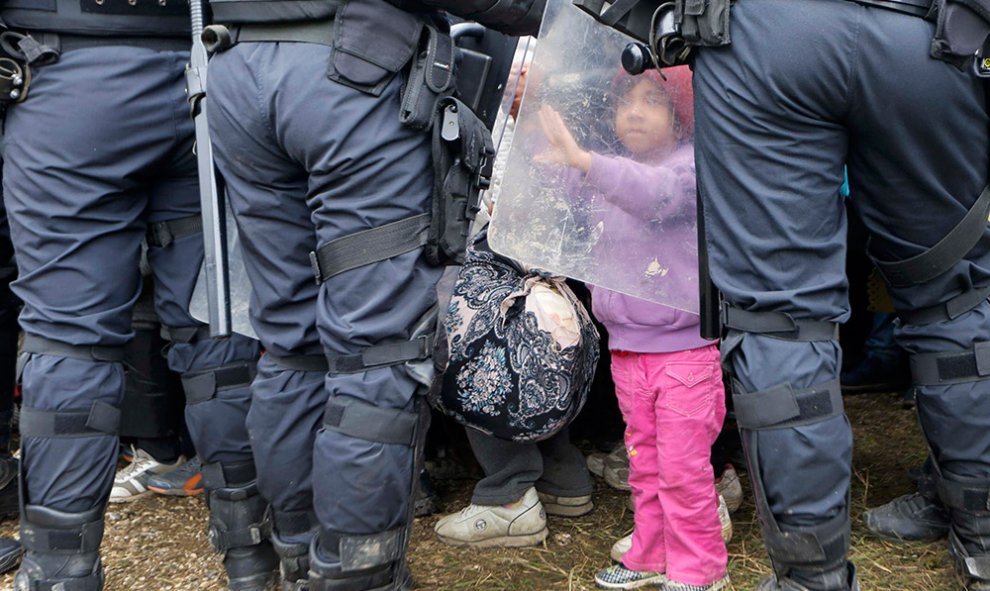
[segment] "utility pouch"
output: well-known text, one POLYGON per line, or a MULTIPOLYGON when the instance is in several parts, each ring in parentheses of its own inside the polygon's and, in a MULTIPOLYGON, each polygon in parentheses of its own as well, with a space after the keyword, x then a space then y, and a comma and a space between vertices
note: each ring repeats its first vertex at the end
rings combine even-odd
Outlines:
POLYGON ((675 0, 674 21, 685 43, 692 46, 713 47, 728 45, 730 41, 729 23, 730 19, 730 0, 675 0))
POLYGON ((329 79, 374 96, 379 96, 387 85, 412 59, 420 40, 423 20, 382 0, 347 0, 337 11, 334 22, 334 41, 331 54, 328 75, 329 79))
POLYGON ((470 226, 480 207, 480 192, 490 185, 495 152, 490 132, 472 110, 456 98, 444 97, 437 102, 436 111, 440 119, 434 127, 432 147, 435 175, 431 217, 425 253, 428 261, 433 265, 463 264, 470 226))
POLYGON ((423 27, 417 53, 411 64, 408 76, 401 94, 400 122, 413 129, 424 131, 432 128, 437 110, 437 101, 442 97, 448 96, 453 93, 455 74, 454 58, 455 54, 454 43, 449 33, 440 30, 430 22, 423 27))
POLYGON ((976 68, 979 75, 983 59, 990 56, 985 54, 983 48, 990 36, 990 0, 935 0, 927 18, 936 22, 936 28, 930 51, 931 57, 951 63, 961 68, 967 64, 969 59, 977 56, 976 68))

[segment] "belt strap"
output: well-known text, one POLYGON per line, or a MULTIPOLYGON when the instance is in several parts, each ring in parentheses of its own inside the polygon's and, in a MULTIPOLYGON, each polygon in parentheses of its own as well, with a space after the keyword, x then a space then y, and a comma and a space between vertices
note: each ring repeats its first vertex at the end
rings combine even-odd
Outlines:
POLYGON ((733 306, 727 302, 723 302, 721 308, 721 322, 723 327, 749 333, 766 334, 773 337, 789 340, 802 341, 815 341, 832 340, 838 338, 838 324, 830 322, 796 319, 787 313, 767 311, 756 312, 748 311, 733 306))
POLYGON ((65 438, 116 435, 119 430, 121 410, 109 404, 97 400, 88 411, 71 411, 67 410, 53 411, 23 407, 20 416, 20 432, 23 437, 65 438))
POLYGON ((125 356, 124 346, 102 346, 74 345, 58 341, 37 335, 26 334, 24 339, 22 348, 24 352, 50 355, 103 362, 120 362, 124 360, 125 356))
POLYGON ((323 355, 305 355, 277 356, 270 353, 266 353, 267 357, 274 363, 285 369, 300 371, 327 372, 329 368, 329 364, 323 355))
POLYGON ((230 28, 232 43, 245 42, 293 42, 314 43, 333 47, 334 33, 333 19, 320 21, 308 21, 283 23, 245 24, 230 28))
POLYGON ((391 366, 413 360, 428 359, 432 354, 434 338, 434 334, 417 337, 411 340, 388 342, 365 348, 360 353, 348 355, 329 356, 328 361, 328 371, 332 374, 344 374, 365 372, 369 369, 391 366))
POLYGON ((328 401, 324 414, 324 425, 327 429, 360 439, 381 443, 414 446, 419 414, 391 408, 382 408, 354 398, 345 398, 337 396, 328 401))
POLYGON ((163 247, 167 246, 178 239, 197 234, 201 234, 203 227, 201 215, 197 214, 188 217, 171 220, 149 223, 147 233, 147 241, 150 246, 159 247, 163 247))
POLYGON ((990 342, 978 342, 970 350, 959 353, 933 353, 915 354, 910 356, 910 361, 912 376, 915 385, 924 386, 944 385, 983 380, 990 378, 990 342))
POLYGON ((869 6, 873 6, 920 17, 926 17, 930 10, 931 4, 931 0, 915 0, 911 1, 905 0, 853 0, 857 3, 869 6))
POLYGON ((733 402, 737 423, 740 428, 755 430, 774 428, 790 427, 817 422, 842 414, 844 410, 840 383, 837 379, 809 388, 796 390, 789 384, 782 384, 766 390, 750 393, 743 393, 738 383, 734 384, 733 402))
POLYGON ((30 36, 37 39, 41 46, 55 52, 60 53, 81 49, 100 47, 131 46, 161 51, 190 52, 191 41, 185 37, 126 36, 128 35, 116 36, 83 35, 47 32, 32 32, 30 36))
POLYGON ((343 272, 398 256, 425 246, 428 237, 427 233, 430 223, 431 214, 421 214, 382 226, 358 232, 333 240, 318 247, 316 251, 310 253, 310 258, 317 284, 321 284, 331 277, 343 272))
POLYGON ((946 272, 959 261, 978 243, 985 233, 990 212, 990 186, 987 186, 961 221, 944 237, 932 247, 913 257, 900 261, 882 261, 871 256, 880 273, 892 287, 906 287, 926 282, 946 272))

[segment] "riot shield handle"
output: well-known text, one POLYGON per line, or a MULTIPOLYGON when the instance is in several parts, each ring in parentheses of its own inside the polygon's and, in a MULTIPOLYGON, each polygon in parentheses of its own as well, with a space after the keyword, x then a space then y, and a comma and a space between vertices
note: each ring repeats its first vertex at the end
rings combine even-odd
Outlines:
POLYGON ((654 15, 665 0, 572 0, 574 5, 602 24, 613 28, 643 43, 649 43, 652 36, 652 31, 654 15))
POLYGON ((211 141, 209 135, 205 96, 208 56, 202 38, 205 22, 204 0, 190 0, 192 39, 190 62, 186 71, 187 93, 195 128, 195 140, 204 242, 204 264, 206 272, 210 335, 215 338, 229 336, 231 332, 231 319, 227 256, 225 208, 220 179, 215 168, 211 141))

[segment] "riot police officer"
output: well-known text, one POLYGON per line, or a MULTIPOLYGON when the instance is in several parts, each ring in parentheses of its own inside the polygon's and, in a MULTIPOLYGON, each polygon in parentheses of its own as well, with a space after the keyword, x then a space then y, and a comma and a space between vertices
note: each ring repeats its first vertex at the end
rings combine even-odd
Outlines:
POLYGON ((252 287, 252 323, 267 353, 260 362, 248 422, 258 466, 258 485, 273 507, 272 543, 280 556, 284 590, 389 590, 409 587, 404 561, 416 449, 423 432, 419 400, 423 382, 410 365, 429 355, 430 319, 423 319, 437 299, 434 288, 442 270, 424 258, 422 221, 429 219, 434 174, 428 130, 399 122, 428 91, 412 82, 411 63, 423 56, 436 90, 443 87, 452 72, 451 44, 438 6, 510 32, 535 32, 545 3, 508 1, 260 0, 249 2, 211 0, 218 50, 210 62, 207 103, 217 163, 226 181, 252 287))
POLYGON ((124 389, 123 346, 132 337, 131 311, 140 291, 138 264, 142 239, 147 235, 157 311, 171 344, 167 353, 170 367, 181 374, 187 401, 187 423, 204 462, 204 478, 210 499, 211 538, 226 551, 224 562, 232 590, 259 590, 270 584, 277 561, 266 537, 265 503, 258 495, 245 421, 258 351, 257 342, 240 336, 215 341, 186 311, 203 253, 192 123, 184 91, 190 41, 188 3, 179 1, 3 0, 0 15, 10 29, 1 38, 4 51, 24 68, 22 84, 6 114, 4 189, 19 273, 13 289, 25 304, 19 320, 25 334, 22 363, 23 409, 21 414, 22 454, 21 540, 27 550, 14 584, 18 590, 102 590, 104 577, 99 552, 103 531, 103 513, 113 480, 117 458, 120 403, 124 389))
MULTIPOLYGON (((732 5, 728 46, 699 48, 695 61, 697 179, 703 200, 712 278, 723 294, 723 362, 732 375, 735 407, 754 481, 766 545, 776 576, 761 583, 760 590, 857 590, 854 565, 848 561, 852 433, 844 413, 838 377, 843 357, 834 328, 850 316, 844 267, 847 220, 839 190, 845 163, 857 211, 871 234, 870 251, 887 282, 900 318, 898 341, 911 353, 919 414, 939 475, 939 493, 951 512, 950 552, 972 589, 990 589, 990 384, 987 380, 986 342, 990 340, 990 242, 987 238, 988 119, 984 86, 973 70, 974 45, 952 57, 939 50, 930 0, 746 0, 732 5), (949 62, 929 56, 930 48, 949 62)), ((953 0, 936 0, 939 23, 953 19, 953 0)))

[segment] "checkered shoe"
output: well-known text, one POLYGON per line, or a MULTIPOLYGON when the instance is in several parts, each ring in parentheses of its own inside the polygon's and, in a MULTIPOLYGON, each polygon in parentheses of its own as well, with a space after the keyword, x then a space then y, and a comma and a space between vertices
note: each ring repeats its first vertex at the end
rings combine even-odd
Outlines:
POLYGON ((598 572, 595 577, 596 586, 605 589, 617 589, 626 590, 635 589, 647 586, 655 586, 663 584, 666 579, 664 573, 630 570, 620 563, 609 567, 598 572))

